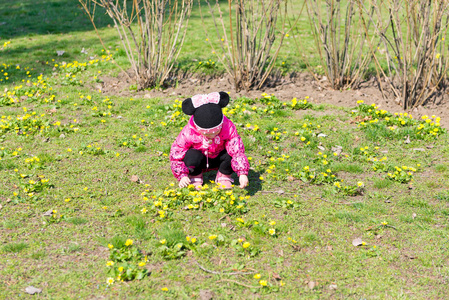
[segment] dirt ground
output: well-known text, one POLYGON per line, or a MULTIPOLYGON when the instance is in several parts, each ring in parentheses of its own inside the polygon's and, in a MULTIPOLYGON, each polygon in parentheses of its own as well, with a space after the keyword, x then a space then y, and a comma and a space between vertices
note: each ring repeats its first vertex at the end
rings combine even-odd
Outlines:
MULTIPOLYGON (((317 81, 310 75, 303 73, 280 78, 277 83, 259 90, 244 91, 236 92, 231 80, 227 74, 215 77, 203 76, 196 74, 185 74, 179 81, 176 87, 171 87, 161 90, 132 91, 128 88, 134 83, 124 72, 117 77, 101 77, 103 83, 95 88, 101 88, 103 93, 107 95, 118 95, 126 97, 143 97, 147 98, 160 97, 167 100, 175 98, 182 100, 197 94, 205 94, 217 91, 230 91, 231 99, 241 96, 252 98, 260 97, 261 93, 273 94, 282 101, 289 101, 294 98, 303 99, 308 96, 310 102, 317 104, 326 103, 346 107, 355 107, 357 100, 364 100, 366 104, 374 103, 381 108, 393 113, 398 112, 404 112, 400 103, 396 102, 391 94, 384 97, 375 81, 373 80, 362 83, 360 89, 339 91, 328 88, 326 80, 317 81)), ((405 111, 412 114, 415 119, 425 115, 430 116, 434 115, 441 118, 441 126, 449 129, 449 92, 444 92, 429 101, 422 106, 405 111)))

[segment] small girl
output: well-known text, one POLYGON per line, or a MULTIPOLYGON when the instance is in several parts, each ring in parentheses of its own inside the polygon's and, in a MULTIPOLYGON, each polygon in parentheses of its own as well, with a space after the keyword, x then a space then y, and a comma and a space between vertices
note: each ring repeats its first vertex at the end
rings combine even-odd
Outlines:
POLYGON ((248 179, 249 163, 245 153, 243 142, 238 134, 235 126, 222 112, 222 108, 227 106, 229 102, 229 95, 224 92, 216 92, 205 95, 196 95, 191 98, 185 99, 182 103, 182 109, 185 114, 192 116, 187 124, 182 130, 172 145, 170 153, 170 158, 171 168, 174 175, 179 181, 179 188, 186 187, 191 184, 198 188, 203 184, 203 172, 218 169, 215 182, 225 189, 231 188, 233 181, 231 174, 235 171, 239 177, 240 188, 245 188, 248 184, 248 179))

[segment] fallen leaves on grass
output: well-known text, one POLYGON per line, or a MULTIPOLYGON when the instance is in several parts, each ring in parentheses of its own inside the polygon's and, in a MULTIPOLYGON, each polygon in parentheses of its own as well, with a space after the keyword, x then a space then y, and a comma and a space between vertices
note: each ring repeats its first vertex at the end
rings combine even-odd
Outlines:
POLYGON ((27 286, 25 290, 26 292, 27 293, 31 295, 38 294, 40 294, 42 291, 43 290, 32 286, 28 286, 28 288, 27 286))
POLYGON ((364 244, 361 238, 357 238, 352 241, 352 245, 356 247, 359 246, 360 246, 364 244))

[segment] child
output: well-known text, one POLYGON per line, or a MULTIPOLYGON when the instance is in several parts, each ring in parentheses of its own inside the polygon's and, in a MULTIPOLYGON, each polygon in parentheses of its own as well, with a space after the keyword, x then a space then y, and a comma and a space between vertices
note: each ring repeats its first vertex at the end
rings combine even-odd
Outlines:
POLYGON ((179 181, 179 187, 182 188, 192 184, 199 188, 203 183, 203 177, 202 173, 209 170, 218 169, 215 182, 225 189, 231 188, 233 181, 231 174, 235 171, 239 177, 240 188, 245 188, 248 184, 248 177, 249 163, 244 151, 244 146, 240 136, 238 134, 235 126, 222 112, 222 108, 228 105, 229 101, 229 95, 224 92, 217 92, 205 95, 196 95, 191 98, 185 99, 182 103, 182 109, 185 114, 192 116, 187 124, 182 130, 172 145, 170 153, 170 158, 171 168, 174 175, 179 181))

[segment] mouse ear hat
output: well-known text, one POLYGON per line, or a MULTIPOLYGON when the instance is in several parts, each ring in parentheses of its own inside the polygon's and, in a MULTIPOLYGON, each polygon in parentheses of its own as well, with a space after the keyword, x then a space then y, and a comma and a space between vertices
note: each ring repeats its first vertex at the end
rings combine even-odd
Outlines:
POLYGON ((182 103, 182 109, 185 114, 189 115, 193 115, 194 122, 198 128, 203 129, 207 129, 214 128, 220 125, 223 121, 223 117, 222 108, 227 106, 230 100, 229 95, 225 92, 215 92, 208 94, 201 95, 203 94, 196 95, 191 98, 185 99, 182 103))

